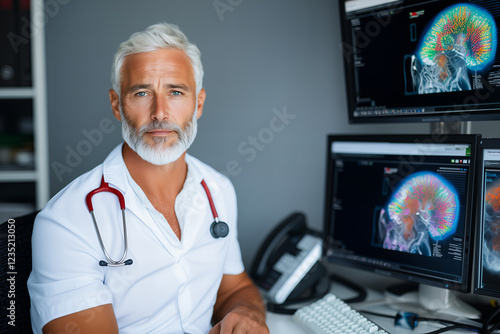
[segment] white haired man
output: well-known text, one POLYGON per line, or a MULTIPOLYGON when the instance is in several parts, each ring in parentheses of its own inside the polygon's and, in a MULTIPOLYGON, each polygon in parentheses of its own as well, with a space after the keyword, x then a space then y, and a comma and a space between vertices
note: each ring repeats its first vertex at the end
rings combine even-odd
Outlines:
POLYGON ((115 56, 112 72, 113 88, 109 93, 113 113, 122 124, 123 143, 117 146, 102 164, 76 179, 55 196, 36 217, 33 235, 33 269, 28 282, 31 299, 32 326, 35 333, 211 333, 269 333, 265 320, 265 308, 259 292, 245 272, 237 239, 236 194, 230 181, 210 167, 186 153, 196 136, 197 120, 202 114, 206 94, 202 86, 203 71, 199 51, 175 25, 158 24, 131 36, 129 40, 121 44, 115 56), (121 211, 115 193, 124 195, 125 210, 121 211), (87 195, 100 186, 115 192, 96 192, 90 200, 87 195), (221 231, 214 230, 212 226, 223 226, 221 231))

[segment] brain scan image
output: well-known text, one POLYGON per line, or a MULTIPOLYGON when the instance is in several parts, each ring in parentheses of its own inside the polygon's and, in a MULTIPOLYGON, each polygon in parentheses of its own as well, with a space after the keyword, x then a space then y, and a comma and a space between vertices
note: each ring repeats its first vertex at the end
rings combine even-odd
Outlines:
POLYGON ((496 24, 492 16, 485 10, 475 5, 462 3, 448 7, 439 13, 421 38, 419 47, 415 55, 411 56, 411 75, 414 85, 414 90, 421 94, 460 91, 472 89, 469 71, 480 71, 486 68, 495 57, 496 47, 496 24))
POLYGON ((489 271, 493 273, 500 274, 500 179, 498 179, 494 182, 490 183, 487 187, 485 195, 484 212, 483 250, 483 266, 489 271))
POLYGON ((400 183, 398 188, 393 192, 385 208, 381 210, 379 221, 379 238, 383 243, 382 248, 423 255, 432 256, 431 243, 446 239, 456 231, 459 212, 459 201, 456 189, 439 174, 432 172, 417 172, 409 176, 400 183))

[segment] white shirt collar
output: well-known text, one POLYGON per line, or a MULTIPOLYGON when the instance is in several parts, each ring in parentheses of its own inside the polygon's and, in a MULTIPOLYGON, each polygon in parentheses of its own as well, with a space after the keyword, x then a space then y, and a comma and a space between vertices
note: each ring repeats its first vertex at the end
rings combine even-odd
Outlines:
MULTIPOLYGON (((123 143, 121 143, 108 155, 103 164, 103 174, 105 181, 125 194, 131 189, 145 208, 157 212, 143 191, 131 176, 124 162, 122 152, 123 143)), ((193 159, 190 155, 186 154, 185 159, 187 166, 187 174, 182 188, 175 201, 175 211, 182 232, 184 229, 186 219, 184 219, 191 208, 192 200, 196 194, 201 188, 201 182, 203 178, 200 172, 195 166, 193 159)))
MULTIPOLYGON (((126 193, 128 189, 128 179, 130 174, 123 159, 122 151, 123 143, 121 143, 115 147, 104 161, 103 164, 103 175, 106 182, 111 184, 123 192, 126 193)), ((196 184, 201 184, 203 177, 200 172, 195 166, 193 162, 193 158, 188 154, 184 157, 188 167, 188 170, 185 182, 196 184)))

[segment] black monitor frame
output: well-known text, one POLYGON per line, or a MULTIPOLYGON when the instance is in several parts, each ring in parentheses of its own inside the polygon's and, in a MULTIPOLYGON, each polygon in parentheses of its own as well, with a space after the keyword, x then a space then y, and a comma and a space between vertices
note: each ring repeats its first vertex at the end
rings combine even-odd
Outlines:
MULTIPOLYGON (((476 206, 477 208, 477 218, 475 242, 474 273, 474 293, 494 297, 500 297, 500 282, 495 285, 494 281, 500 281, 500 276, 489 273, 487 269, 484 269, 483 258, 485 244, 483 239, 485 228, 485 206, 484 196, 485 190, 485 185, 487 181, 485 174, 484 156, 485 150, 492 149, 500 150, 500 138, 485 138, 480 141, 478 152, 478 165, 477 169, 478 179, 478 193, 476 206)), ((500 171, 500 159, 497 166, 496 164, 494 168, 500 171)))
MULTIPOLYGON (((412 0, 399 0, 367 10, 365 14, 374 18, 365 25, 359 27, 360 33, 359 42, 353 41, 351 29, 351 21, 346 11, 346 0, 339 0, 339 10, 341 30, 341 45, 343 57, 348 113, 348 119, 350 123, 398 123, 417 122, 422 123, 500 120, 500 86, 495 79, 489 79, 490 74, 479 75, 470 80, 472 86, 476 80, 480 82, 484 88, 436 94, 410 95, 404 93, 407 89, 401 87, 408 86, 405 82, 409 76, 402 68, 409 67, 400 58, 404 55, 412 54, 410 50, 388 49, 393 45, 397 48, 401 48, 401 42, 396 41, 401 38, 407 38, 409 27, 404 25, 396 29, 392 28, 399 36, 386 36, 382 42, 380 38, 398 20, 390 19, 391 15, 408 15, 408 10, 400 11, 406 5, 415 5, 416 1, 412 0), (356 95, 358 75, 355 70, 356 64, 360 62, 377 72, 376 78, 384 77, 389 78, 385 83, 370 77, 370 82, 363 81, 361 85, 373 87, 378 91, 371 96, 360 95, 363 102, 359 102, 356 95), (370 59, 356 58, 355 54, 357 50, 375 52, 370 59), (379 42, 384 45, 379 47, 385 51, 373 49, 374 44, 379 42), (390 66, 380 62, 387 57, 387 53, 393 56, 387 61, 390 66), (373 106, 363 99, 369 99, 378 105, 373 106), (379 10, 389 13, 387 17, 383 17, 379 10), (374 61, 379 63, 373 65, 374 61), (384 74, 382 69, 386 69, 384 74)), ((432 6, 438 6, 442 3, 450 4, 455 3, 471 3, 471 0, 423 0, 419 2, 432 6)), ((500 64, 500 45, 497 45, 496 57, 491 66, 500 64)), ((496 76, 496 70, 490 66, 492 77, 496 76)), ((500 29, 500 18, 495 17, 498 29, 500 29)), ((472 71, 468 73, 469 77, 473 77, 472 71)), ((363 13, 362 9, 356 13, 363 13)), ((422 36, 418 35, 419 41, 422 36)))
MULTIPOLYGON (((364 270, 407 281, 425 284, 430 286, 463 292, 471 292, 473 233, 473 220, 475 213, 473 209, 474 195, 476 190, 475 185, 476 174, 475 169, 475 155, 480 135, 443 135, 434 137, 430 135, 329 135, 327 141, 327 162, 323 238, 324 236, 324 249, 323 258, 325 262, 364 270), (470 145, 471 153, 469 169, 467 201, 464 205, 466 209, 463 247, 463 259, 460 276, 461 281, 425 276, 417 272, 409 272, 389 267, 389 263, 382 258, 372 258, 367 261, 366 254, 359 254, 356 258, 344 256, 341 251, 337 253, 334 245, 335 241, 330 237, 332 232, 334 172, 336 162, 331 151, 332 142, 337 140, 359 142, 368 142, 411 143, 441 143, 466 144, 470 145)), ((408 259, 410 257, 402 254, 402 258, 408 259)), ((356 233, 355 227, 352 233, 356 233)))

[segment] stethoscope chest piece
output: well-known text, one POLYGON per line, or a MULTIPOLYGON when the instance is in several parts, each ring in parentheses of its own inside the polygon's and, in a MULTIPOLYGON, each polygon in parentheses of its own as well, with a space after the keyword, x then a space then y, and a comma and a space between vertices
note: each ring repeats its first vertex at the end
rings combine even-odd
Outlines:
POLYGON ((201 183, 207 195, 212 213, 214 218, 214 222, 211 224, 210 228, 210 232, 213 237, 217 239, 218 238, 223 238, 227 236, 229 232, 229 228, 227 224, 224 222, 219 220, 218 215, 209 190, 204 180, 202 180, 201 183))
POLYGON ((210 228, 210 232, 213 237, 217 239, 218 238, 223 238, 227 236, 229 232, 229 228, 227 224, 224 222, 220 221, 217 219, 211 224, 210 228))

